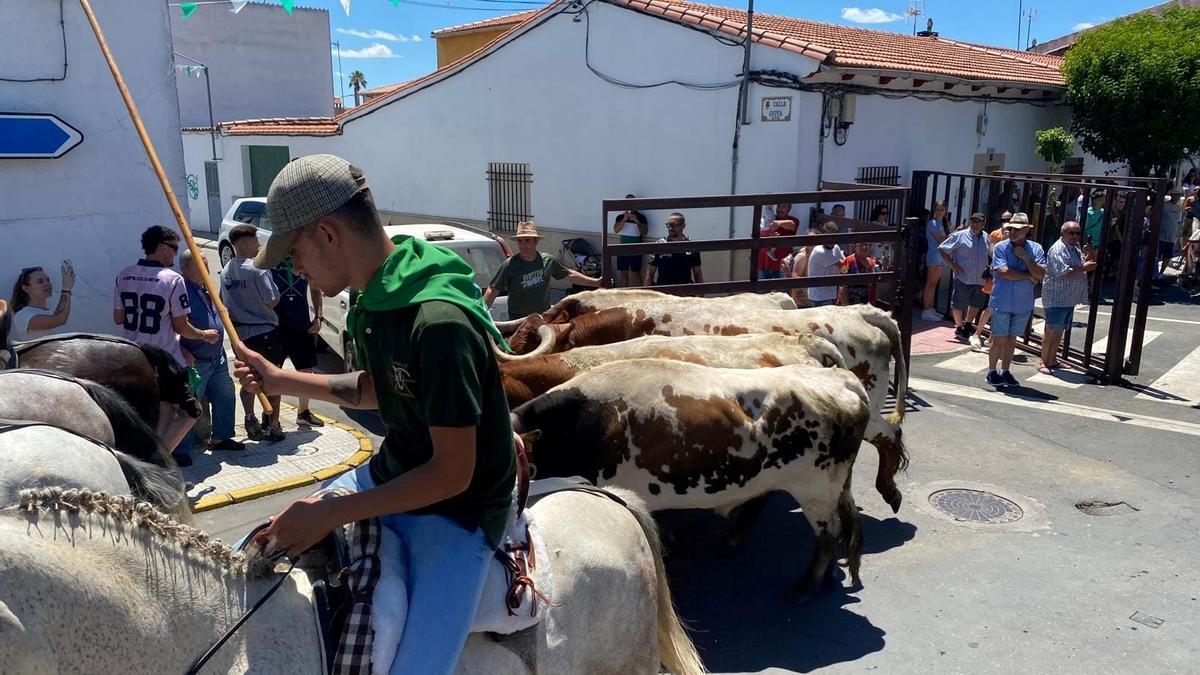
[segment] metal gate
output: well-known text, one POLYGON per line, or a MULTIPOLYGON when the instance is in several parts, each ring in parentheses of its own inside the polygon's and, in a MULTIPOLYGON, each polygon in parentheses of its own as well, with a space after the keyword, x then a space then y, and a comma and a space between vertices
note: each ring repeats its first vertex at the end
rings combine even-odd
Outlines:
POLYGON ((488 221, 490 229, 494 231, 515 231, 518 222, 532 219, 531 208, 531 196, 532 174, 528 163, 489 163, 487 173, 489 200, 488 221))
MULTIPOLYGON (((1072 344, 1072 326, 1065 329, 1061 359, 1084 370, 1105 384, 1117 384, 1123 375, 1137 375, 1139 367, 1167 179, 1005 172, 987 175, 925 171, 913 172, 907 212, 910 216, 926 218, 935 201, 945 202, 954 223, 962 223, 968 213, 981 212, 986 215, 985 232, 998 229, 1002 212, 1026 212, 1035 228, 1029 237, 1047 249, 1057 240, 1061 223, 1080 218, 1072 195, 1086 194, 1085 202, 1103 204, 1093 214, 1100 226, 1098 240, 1094 241, 1097 269, 1089 277, 1089 295, 1082 347, 1072 344), (1098 317, 1106 317, 1108 325, 1100 329, 1098 317), (1100 306, 1107 305, 1108 316, 1100 314, 1100 306), (1144 207, 1151 206, 1148 225, 1144 207), (1095 349, 1097 343, 1103 343, 1103 352, 1095 349), (1097 341, 1097 332, 1105 339, 1097 341)), ((1042 332, 1036 328, 1044 314, 1038 307, 1017 346, 1029 352, 1040 353, 1042 332)), ((937 307, 948 312, 949 296, 937 307)), ((1086 203, 1082 216, 1088 216, 1086 203)))
POLYGON ((209 232, 219 232, 223 214, 221 208, 218 164, 214 161, 204 161, 208 218, 209 232))
POLYGON ((615 256, 681 252, 726 251, 749 251, 749 279, 672 285, 655 285, 654 290, 680 295, 699 295, 741 292, 767 292, 821 286, 895 285, 891 301, 875 303, 887 306, 900 327, 905 360, 910 356, 913 294, 921 292, 915 276, 917 266, 915 246, 922 233, 919 221, 909 218, 898 228, 874 227, 869 223, 848 219, 840 219, 852 227, 853 233, 796 235, 762 238, 760 230, 763 206, 784 203, 796 205, 835 202, 883 201, 905 204, 908 191, 902 187, 881 187, 840 182, 837 188, 812 192, 684 197, 663 197, 604 200, 602 204, 603 287, 614 287, 613 264, 615 256), (710 208, 725 209, 752 206, 749 238, 618 244, 610 240, 610 213, 628 210, 686 210, 710 208), (891 271, 791 278, 758 279, 758 250, 765 248, 856 243, 885 243, 894 246, 896 263, 891 271))
MULTIPOLYGON (((899 186, 901 177, 898 166, 869 166, 858 168, 855 183, 868 185, 899 186)), ((902 214, 903 202, 899 199, 872 199, 863 201, 855 202, 854 213, 854 218, 861 221, 870 221, 872 212, 881 205, 889 209, 889 223, 896 223, 902 214)))

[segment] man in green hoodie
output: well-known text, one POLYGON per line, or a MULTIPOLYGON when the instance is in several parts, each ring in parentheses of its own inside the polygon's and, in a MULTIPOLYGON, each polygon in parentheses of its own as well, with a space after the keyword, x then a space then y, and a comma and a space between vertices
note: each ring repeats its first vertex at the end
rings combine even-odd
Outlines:
POLYGON ((289 507, 259 536, 263 544, 274 538, 276 549, 298 555, 336 527, 376 516, 398 535, 406 551, 409 606, 404 632, 391 672, 451 673, 465 642, 492 555, 508 518, 515 478, 515 441, 499 371, 488 340, 502 341, 488 315, 470 266, 452 252, 411 237, 387 238, 362 171, 332 154, 302 157, 286 165, 270 186, 266 211, 274 231, 254 265, 269 270, 290 254, 294 269, 328 297, 348 287, 358 291, 347 320, 365 370, 340 376, 280 370, 258 354, 245 349, 234 371, 246 389, 330 401, 349 408, 376 409, 389 430, 381 448, 368 464, 333 482, 356 493, 323 502, 304 498, 289 507))

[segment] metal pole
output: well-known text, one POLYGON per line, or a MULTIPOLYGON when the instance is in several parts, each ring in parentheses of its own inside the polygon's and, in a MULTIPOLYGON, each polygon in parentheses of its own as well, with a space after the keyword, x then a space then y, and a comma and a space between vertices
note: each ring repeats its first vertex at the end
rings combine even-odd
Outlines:
POLYGON ((337 50, 338 67, 339 77, 339 93, 340 91, 339 99, 344 108, 345 102, 344 79, 344 71, 340 51, 340 42, 333 42, 331 43, 337 50))
MULTIPOLYGON (((197 260, 203 260, 202 253, 196 242, 156 152, 133 99, 126 85, 88 0, 79 0, 82 6, 122 98, 173 214, 190 251, 197 260)), ((217 289, 204 265, 198 265, 205 286, 208 290, 235 353, 241 355, 243 347, 217 289)), ((266 414, 274 412, 264 392, 260 391, 257 396, 266 414)))
POLYGON ((211 89, 209 77, 209 69, 207 65, 193 58, 182 54, 176 51, 172 51, 174 55, 187 60, 198 65, 203 69, 205 80, 210 126, 210 133, 212 145, 212 160, 217 161, 216 146, 216 137, 217 133, 212 104, 211 89))
POLYGON ((1023 0, 1019 0, 1018 23, 1018 33, 1016 47, 1018 51, 1021 49, 1021 20, 1024 14, 1023 9, 1023 0))
POLYGON ((208 99, 208 107, 210 123, 210 134, 212 146, 212 160, 217 161, 216 141, 217 129, 215 124, 212 101, 208 67, 204 65, 204 72, 206 87, 206 91, 208 99))
MULTIPOLYGON (((739 157, 740 133, 741 126, 749 123, 747 116, 747 105, 751 56, 753 21, 753 10, 754 0, 748 0, 746 35, 744 41, 743 70, 741 83, 739 87, 737 117, 735 121, 735 130, 732 148, 730 195, 737 195, 737 181, 739 157)), ((736 207, 730 207, 728 221, 728 238, 733 239, 735 232, 736 207)), ((730 278, 733 279, 733 270, 735 262, 735 255, 731 250, 730 257, 730 278)))

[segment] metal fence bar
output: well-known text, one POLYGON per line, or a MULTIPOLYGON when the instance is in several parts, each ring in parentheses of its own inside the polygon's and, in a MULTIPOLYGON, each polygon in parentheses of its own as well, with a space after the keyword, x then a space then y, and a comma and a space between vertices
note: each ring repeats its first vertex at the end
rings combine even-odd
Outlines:
POLYGON ((1153 184, 1153 201, 1150 219, 1150 230, 1146 235, 1146 240, 1143 246, 1144 256, 1143 264, 1139 272, 1138 295, 1135 301, 1137 306, 1134 318, 1129 360, 1125 365, 1125 375, 1139 375, 1141 357, 1155 267, 1158 263, 1157 247, 1163 225, 1162 220, 1164 205, 1163 198, 1168 189, 1170 182, 1167 178, 1161 178, 1153 184))

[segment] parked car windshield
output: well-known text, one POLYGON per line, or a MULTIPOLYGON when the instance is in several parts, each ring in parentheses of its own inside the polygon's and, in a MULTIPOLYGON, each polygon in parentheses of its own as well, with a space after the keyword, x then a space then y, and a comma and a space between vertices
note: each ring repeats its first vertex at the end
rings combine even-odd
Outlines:
POLYGON ((271 230, 266 214, 266 207, 265 203, 256 201, 249 201, 241 203, 234 215, 233 219, 241 223, 250 224, 265 230, 271 230))
POLYGON ((481 288, 486 288, 494 277, 496 272, 506 259, 498 246, 480 242, 480 244, 464 247, 456 247, 452 249, 467 261, 475 271, 475 283, 481 288))

